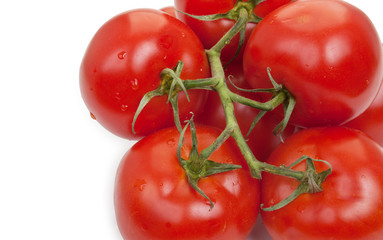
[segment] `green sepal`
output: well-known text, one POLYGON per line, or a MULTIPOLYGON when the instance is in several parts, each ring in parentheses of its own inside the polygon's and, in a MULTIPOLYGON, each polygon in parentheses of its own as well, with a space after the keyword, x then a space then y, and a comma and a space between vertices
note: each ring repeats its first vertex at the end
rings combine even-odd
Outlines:
POLYGON ((235 59, 239 54, 244 44, 245 40, 245 38, 246 28, 242 28, 239 33, 240 33, 239 37, 239 41, 236 52, 229 62, 226 64, 224 68, 225 68, 235 60, 235 59))
POLYGON ((201 21, 213 21, 221 19, 230 19, 234 20, 235 19, 230 16, 229 12, 220 14, 202 15, 195 15, 184 12, 177 9, 175 10, 177 11, 188 16, 201 21))
POLYGON ((133 118, 132 126, 132 130, 133 134, 136 134, 134 127, 137 119, 139 115, 147 104, 155 97, 160 96, 161 96, 164 94, 158 89, 151 91, 145 94, 141 100, 133 118))
POLYGON ((284 87, 276 82, 271 74, 271 68, 267 66, 267 72, 269 79, 271 82, 276 93, 279 92, 283 92, 287 95, 287 99, 283 102, 284 116, 284 117, 281 122, 277 125, 273 131, 273 135, 279 136, 282 143, 284 142, 282 135, 288 124, 293 111, 296 104, 296 100, 295 99, 288 91, 284 89, 284 87))
POLYGON ((208 177, 212 175, 226 172, 238 169, 242 167, 241 165, 219 163, 206 159, 202 158, 198 151, 198 144, 196 130, 193 119, 194 116, 192 116, 180 133, 180 136, 177 148, 177 157, 180 164, 184 170, 188 180, 190 186, 198 192, 202 196, 210 202, 210 210, 212 210, 214 206, 213 202, 210 199, 198 186, 199 179, 208 177), (184 142, 184 138, 186 131, 189 126, 190 128, 192 140, 192 145, 189 156, 189 160, 183 159, 181 155, 181 150, 184 142))
POLYGON ((231 164, 220 163, 209 160, 206 160, 205 164, 205 171, 203 171, 200 175, 201 178, 207 177, 216 174, 226 172, 242 168, 242 166, 241 165, 231 164))
POLYGON ((267 112, 268 111, 260 111, 255 118, 252 123, 249 129, 247 134, 246 134, 245 138, 248 138, 250 134, 256 125, 267 112))
POLYGON ((307 166, 302 179, 298 179, 300 183, 296 190, 289 196, 278 203, 268 208, 264 208, 262 203, 260 206, 263 211, 272 211, 280 209, 287 205, 297 198, 301 195, 307 193, 312 194, 323 191, 321 185, 324 181, 332 172, 332 167, 330 163, 326 161, 318 159, 314 159, 308 156, 304 155, 287 167, 283 166, 280 167, 290 169, 303 161, 306 161, 307 166), (318 173, 314 164, 314 162, 321 162, 326 164, 329 168, 323 171, 318 173))
POLYGON ((273 131, 274 135, 279 136, 282 143, 284 142, 282 135, 288 124, 291 116, 296 104, 296 100, 295 99, 291 94, 287 93, 288 97, 286 101, 283 102, 284 113, 284 117, 282 121, 277 125, 273 131))
POLYGON ((133 118, 132 125, 132 130, 133 134, 136 134, 134 127, 137 119, 139 115, 147 104, 155 97, 159 96, 168 95, 167 102, 172 104, 173 109, 173 113, 175 122, 178 129, 181 130, 181 124, 179 119, 178 102, 178 92, 182 90, 185 94, 188 101, 191 102, 185 86, 181 78, 179 77, 183 68, 184 63, 182 61, 178 61, 178 62, 174 69, 167 68, 162 71, 160 76, 161 78, 161 82, 157 89, 151 91, 146 93, 141 100, 133 118))

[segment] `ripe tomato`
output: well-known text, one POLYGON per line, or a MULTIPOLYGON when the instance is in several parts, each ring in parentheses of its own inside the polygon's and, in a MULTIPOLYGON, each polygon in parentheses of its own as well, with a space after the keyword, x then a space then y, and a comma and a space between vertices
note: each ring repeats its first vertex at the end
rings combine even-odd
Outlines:
MULTIPOLYGON (((167 128, 154 133, 142 139, 131 148, 122 159, 117 173, 115 185, 115 207, 117 220, 120 231, 124 239, 144 240, 169 239, 207 239, 211 240, 234 239, 246 239, 256 221, 259 205, 259 181, 251 177, 244 159, 232 139, 225 142, 209 159, 216 162, 236 164, 243 164, 243 168, 228 172, 216 174, 200 180, 198 185, 214 203, 214 208, 210 211, 210 203, 190 186, 176 155, 179 134, 176 128, 167 128)), ((211 144, 218 136, 220 131, 210 127, 197 127, 198 147, 201 151, 211 144)), ((190 131, 186 131, 185 142, 181 152, 183 158, 187 159, 192 145, 190 131)))
MULTIPOLYGON (((381 173, 383 166, 383 150, 376 142, 360 131, 342 127, 324 127, 322 128, 311 128, 303 130, 290 137, 273 152, 267 162, 278 166, 282 164, 288 166, 304 155, 317 159, 321 159, 331 163, 333 171, 322 184, 323 191, 318 193, 301 195, 291 203, 277 210, 269 212, 262 211, 261 216, 266 227, 273 239, 305 239, 309 240, 330 239, 381 239, 383 235, 383 177, 381 173)), ((297 180, 265 173, 261 182, 261 202, 266 207, 274 205, 287 197, 296 189, 299 184, 297 180)), ((315 163, 318 172, 328 169, 326 164, 319 162, 315 163)), ((304 171, 307 163, 301 162, 292 169, 304 171)))
MULTIPOLYGON (((166 104, 167 96, 156 97, 146 106, 138 118, 135 126, 136 136, 132 132, 132 120, 140 101, 146 93, 159 87, 161 71, 166 68, 174 68, 179 60, 184 61, 184 67, 181 75, 183 79, 198 79, 210 76, 208 61, 202 44, 190 28, 177 19, 159 10, 145 10, 141 9, 125 12, 112 18, 99 29, 91 41, 87 49, 80 68, 80 84, 82 96, 89 110, 100 124, 113 133, 124 138, 135 139, 149 134, 154 131, 174 124, 171 104, 166 104)), ((201 107, 206 102, 207 92, 199 90, 189 90, 190 104, 187 100, 184 93, 180 93, 179 97, 180 115, 182 121, 192 112, 197 115, 201 112, 201 107)))
POLYGON ((291 118, 291 123, 304 127, 332 125, 339 125, 356 117, 366 110, 371 103, 381 83, 383 68, 381 44, 378 34, 372 23, 362 11, 344 1, 332 0, 303 0, 284 5, 265 17, 252 33, 246 47, 243 60, 246 79, 252 87, 260 88, 271 87, 271 83, 267 74, 267 68, 270 67, 273 78, 288 89, 296 99, 296 106, 291 118))
MULTIPOLYGON (((274 148, 281 142, 280 137, 273 134, 273 130, 282 119, 277 117, 275 114, 267 113, 256 125, 248 137, 247 142, 253 153, 260 161, 265 161, 274 148)), ((226 126, 225 116, 220 98, 216 92, 211 92, 209 96, 203 112, 200 116, 195 119, 195 123, 217 127, 223 130, 226 126)), ((238 103, 234 103, 235 113, 238 123, 242 131, 242 134, 246 135, 252 123, 259 112, 259 110, 238 103)), ((242 65, 238 63, 231 63, 225 70, 225 75, 231 78, 232 83, 236 86, 245 89, 251 89, 244 77, 242 65)), ((227 84, 231 91, 242 95, 251 99, 260 101, 260 100, 256 93, 251 93, 238 90, 229 81, 227 84)), ((294 132, 295 128, 291 124, 284 130, 284 139, 294 132)))

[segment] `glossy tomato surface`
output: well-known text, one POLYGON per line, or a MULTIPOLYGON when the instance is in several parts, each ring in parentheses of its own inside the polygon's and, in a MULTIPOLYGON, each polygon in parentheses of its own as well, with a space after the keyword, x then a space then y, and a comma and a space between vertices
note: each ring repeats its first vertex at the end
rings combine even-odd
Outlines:
POLYGON ((345 126, 361 130, 371 137, 376 141, 383 147, 383 83, 380 87, 377 95, 368 109, 355 119, 347 123, 345 126))
MULTIPOLYGON (((131 148, 122 159, 117 173, 115 185, 115 207, 118 226, 123 237, 128 240, 185 239, 217 240, 228 239, 246 239, 256 221, 259 205, 259 182, 251 177, 241 154, 231 138, 226 142, 215 152, 211 155, 210 160, 223 163, 243 164, 243 168, 224 173, 216 174, 200 180, 198 185, 214 203, 214 207, 211 211, 209 202, 189 186, 184 172, 179 163, 176 155, 179 133, 175 128, 161 130, 142 139, 131 148)), ((218 137, 220 131, 209 127, 197 127, 198 144, 199 150, 206 148, 218 137)), ((185 135, 185 142, 181 152, 183 158, 187 160, 191 147, 190 130, 185 135)))
MULTIPOLYGON (((124 138, 137 139, 154 131, 174 124, 171 104, 166 104, 167 96, 156 97, 146 106, 138 118, 135 126, 136 136, 132 132, 132 123, 133 117, 142 98, 146 93, 157 88, 160 82, 160 72, 166 68, 174 68, 179 60, 184 61, 184 67, 181 75, 182 79, 193 79, 209 77, 210 73, 207 58, 202 45, 200 41, 193 31, 182 22, 159 10, 139 9, 122 13, 112 18, 99 29, 91 41, 85 53, 80 70, 80 84, 82 96, 91 114, 100 124, 113 133, 124 138)), ((187 100, 184 93, 179 94, 180 117, 182 121, 188 117, 192 111, 197 116, 207 97, 207 92, 198 90, 189 91, 190 104, 187 100)))
MULTIPOLYGON (((325 160, 331 164, 333 171, 322 184, 323 191, 318 193, 301 195, 291 203, 281 209, 269 212, 261 211, 262 219, 272 238, 276 240, 303 239, 307 240, 332 239, 356 239, 361 240, 372 239, 382 239, 383 233, 383 176, 381 172, 383 165, 383 150, 376 142, 360 131, 342 127, 326 127, 322 128, 312 128, 301 131, 290 137, 273 152, 267 162, 277 166, 283 165, 288 166, 304 155, 317 159, 325 160)), ((298 180, 264 173, 261 183, 261 203, 264 203, 264 207, 269 207, 276 204, 290 195, 298 186, 298 180)), ((316 167, 319 172, 328 169, 327 164, 316 162, 316 167)), ((302 162, 292 169, 303 171, 306 169, 306 163, 302 162)))
POLYGON ((376 95, 382 79, 382 59, 381 42, 374 26, 368 17, 360 10, 344 1, 332 0, 301 0, 284 5, 265 17, 252 33, 245 50, 244 57, 244 66, 245 76, 250 85, 255 88, 271 87, 271 83, 267 74, 267 68, 270 67, 273 78, 288 89, 296 99, 297 103, 290 122, 303 127, 338 125, 346 122, 356 117, 366 110, 376 95))
MULTIPOLYGON (((256 158, 262 161, 265 161, 274 148, 281 142, 280 137, 273 134, 273 130, 282 119, 282 118, 272 113, 268 113, 259 121, 247 138, 247 143, 253 152, 256 158)), ((196 118, 195 122, 206 125, 217 127, 223 130, 226 126, 225 116, 220 98, 216 92, 211 92, 205 105, 204 111, 200 116, 196 118)), ((236 88, 237 87, 244 89, 252 89, 246 81, 243 73, 242 64, 236 63, 232 63, 225 69, 225 73, 227 80, 227 84, 230 90, 248 98, 258 101, 262 101, 258 94, 249 92, 242 91, 236 88)), ((254 120, 258 114, 259 110, 237 103, 234 103, 234 112, 243 135, 246 136, 254 120)), ((284 138, 288 137, 295 131, 295 127, 289 124, 283 135, 284 138)))
POLYGON ((265 0, 257 5, 254 10, 254 13, 258 16, 262 18, 266 17, 266 16, 274 10, 290 2, 292 2, 292 0, 265 0))
POLYGON ((174 17, 176 17, 176 12, 174 7, 172 6, 166 6, 168 7, 164 7, 160 9, 160 10, 165 12, 174 17))
POLYGON ((361 130, 371 137, 383 147, 383 84, 380 88, 378 93, 372 104, 370 105, 368 109, 355 119, 347 123, 345 126, 361 130))

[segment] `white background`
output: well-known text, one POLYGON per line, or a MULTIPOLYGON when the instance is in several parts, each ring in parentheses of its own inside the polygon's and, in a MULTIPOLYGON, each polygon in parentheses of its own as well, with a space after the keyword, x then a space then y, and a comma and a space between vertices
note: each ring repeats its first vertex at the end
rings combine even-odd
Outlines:
MULTIPOLYGON (((121 157, 132 144, 109 133, 91 118, 80 96, 78 80, 79 65, 88 43, 93 35, 104 22, 115 15, 128 9, 145 7, 156 8, 172 5, 173 0, 149 1, 84 0, 72 1, 15 0, 0 2, 0 196, 0 239, 9 240, 20 240, 29 239, 48 240, 121 239, 114 219, 113 198, 114 175, 121 157)), ((377 0, 348 0, 353 4, 365 11, 375 24, 382 37, 383 35, 383 17, 377 0)))

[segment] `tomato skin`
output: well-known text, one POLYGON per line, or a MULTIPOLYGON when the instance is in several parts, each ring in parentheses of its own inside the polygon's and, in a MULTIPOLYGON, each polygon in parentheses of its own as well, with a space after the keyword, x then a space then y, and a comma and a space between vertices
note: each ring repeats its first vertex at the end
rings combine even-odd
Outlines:
MULTIPOLYGON (((263 222, 273 239, 306 239, 310 240, 329 239, 356 239, 360 240, 373 239, 381 239, 383 235, 383 178, 381 171, 383 164, 383 150, 378 144, 362 132, 344 127, 325 127, 321 128, 312 128, 303 130, 290 137, 273 152, 267 162, 278 166, 282 164, 288 166, 304 155, 314 158, 328 161, 332 165, 333 171, 326 179, 322 185, 323 191, 319 193, 301 195, 291 203, 281 209, 269 212, 261 211, 263 222)), ((264 173, 261 183, 261 202, 266 207, 274 205, 292 193, 298 185, 297 180, 264 173)), ((318 172, 325 170, 329 167, 323 163, 315 163, 318 172)), ((307 163, 301 163, 292 169, 304 171, 307 163)))
MULTIPOLYGON (((250 134, 247 139, 248 144, 256 158, 261 161, 266 161, 269 155, 280 142, 280 137, 273 134, 273 130, 282 119, 274 113, 268 113, 259 121, 250 134)), ((195 119, 195 123, 217 127, 223 130, 226 126, 225 116, 220 98, 216 92, 211 92, 205 105, 203 113, 195 119)), ((231 63, 225 70, 225 76, 231 78, 231 82, 227 80, 227 84, 230 90, 248 98, 258 101, 262 100, 257 93, 251 93, 238 90, 232 85, 245 89, 251 89, 244 77, 242 65, 238 63, 231 63)), ((243 135, 246 136, 252 123, 259 112, 259 110, 238 103, 234 103, 234 112, 243 135)), ((286 138, 292 134, 295 130, 295 126, 289 125, 284 132, 283 137, 286 138)))
POLYGON ((290 0, 266 0, 257 5, 254 10, 254 13, 258 16, 262 18, 263 18, 269 14, 274 10, 292 1, 290 0))
POLYGON ((288 89, 296 99, 297 103, 290 122, 301 127, 310 127, 342 124, 356 117, 366 110, 376 94, 382 79, 382 61, 381 42, 377 32, 372 23, 364 13, 355 7, 344 1, 332 0, 304 0, 290 3, 280 7, 264 18, 251 35, 244 53, 244 66, 245 76, 250 85, 255 88, 272 87, 266 69, 270 67, 273 78, 288 89))
MULTIPOLYGON (((368 109, 355 119, 345 124, 344 126, 357 129, 362 131, 374 139, 378 143, 383 147, 383 83, 380 87, 376 97, 375 97, 368 109)), ((383 52, 383 47, 382 50, 383 52)))
POLYGON ((176 17, 176 12, 174 7, 172 6, 166 6, 168 7, 164 7, 160 9, 160 10, 165 12, 174 17, 176 17))
MULTIPOLYGON (((132 132, 132 120, 139 103, 145 93, 155 89, 159 86, 161 71, 166 68, 174 68, 179 60, 184 61, 184 67, 180 78, 189 79, 205 78, 210 76, 208 61, 202 45, 197 36, 182 22, 159 10, 140 9, 122 13, 112 18, 99 29, 91 41, 85 53, 80 70, 80 85, 82 97, 89 110, 99 123, 111 132, 121 137, 131 139, 138 139, 154 131, 174 124, 171 104, 166 104, 167 96, 156 97, 146 106, 138 118, 135 126, 136 136, 132 132)), ((198 90, 188 92, 191 100, 189 104, 184 93, 180 93, 179 100, 181 121, 190 116, 190 111, 198 116, 207 97, 207 92, 198 90)))
MULTIPOLYGON (((142 240, 171 239, 214 239, 218 240, 225 239, 246 239, 256 221, 259 205, 259 181, 251 177, 242 156, 232 139, 225 143, 211 156, 210 160, 225 163, 243 164, 244 168, 228 172, 214 175, 207 178, 201 179, 198 185, 214 203, 214 207, 211 212, 209 202, 191 188, 187 181, 186 176, 177 159, 176 152, 179 134, 175 128, 167 128, 159 131, 142 139, 131 148, 122 159, 117 173, 115 187, 115 207, 117 220, 122 236, 126 239, 142 240)), ((197 127, 198 145, 201 150, 211 144, 221 132, 211 127, 197 127)), ((182 150, 183 159, 187 157, 191 147, 190 130, 185 137, 185 144, 182 150)))
POLYGON ((348 127, 357 129, 362 131, 374 139, 378 143, 383 147, 383 86, 382 84, 376 97, 372 103, 368 108, 368 109, 355 119, 354 119, 344 125, 348 127))

